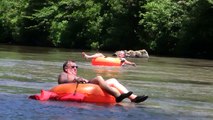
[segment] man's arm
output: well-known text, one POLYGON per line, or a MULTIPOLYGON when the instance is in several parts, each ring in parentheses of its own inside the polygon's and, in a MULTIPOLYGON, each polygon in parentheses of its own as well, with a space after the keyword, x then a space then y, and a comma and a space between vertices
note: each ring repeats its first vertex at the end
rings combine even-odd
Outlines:
POLYGON ((129 65, 135 66, 137 65, 133 62, 127 61, 127 60, 123 63, 129 65))
POLYGON ((125 65, 130 65, 135 66, 137 65, 133 62, 131 62, 127 60, 124 58, 121 59, 122 65, 122 66, 125 65))
POLYGON ((75 79, 74 79, 76 82, 87 83, 90 81, 86 79, 81 77, 75 77, 75 79))

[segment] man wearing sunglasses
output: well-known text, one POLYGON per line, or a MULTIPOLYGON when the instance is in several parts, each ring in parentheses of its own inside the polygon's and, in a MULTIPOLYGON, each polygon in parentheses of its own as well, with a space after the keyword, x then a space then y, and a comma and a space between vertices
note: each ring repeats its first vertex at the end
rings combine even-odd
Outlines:
POLYGON ((121 102, 123 99, 128 98, 133 102, 137 103, 145 101, 148 97, 149 96, 142 95, 144 96, 139 96, 135 95, 130 91, 129 91, 121 84, 114 78, 109 79, 105 81, 102 76, 97 76, 94 78, 90 80, 85 79, 77 76, 77 69, 78 67, 74 61, 68 60, 63 65, 63 72, 59 75, 58 80, 58 84, 69 83, 81 82, 84 83, 91 83, 99 85, 101 88, 107 92, 112 95, 116 98, 116 102, 121 102), (117 89, 118 89, 118 91, 113 89, 113 87, 117 89))

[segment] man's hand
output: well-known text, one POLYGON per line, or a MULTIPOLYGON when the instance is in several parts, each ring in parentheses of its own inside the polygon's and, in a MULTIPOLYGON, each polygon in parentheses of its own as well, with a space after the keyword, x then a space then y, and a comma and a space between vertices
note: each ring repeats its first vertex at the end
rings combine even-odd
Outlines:
POLYGON ((83 83, 88 83, 90 81, 81 77, 77 77, 75 78, 76 82, 83 83))
POLYGON ((136 64, 135 63, 131 63, 133 64, 131 65, 136 67, 136 64))

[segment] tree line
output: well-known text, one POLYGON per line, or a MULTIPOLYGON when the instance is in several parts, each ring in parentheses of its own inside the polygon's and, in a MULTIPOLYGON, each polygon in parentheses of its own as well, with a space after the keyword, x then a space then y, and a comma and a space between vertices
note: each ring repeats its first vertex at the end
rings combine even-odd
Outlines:
POLYGON ((59 47, 75 49, 91 49, 111 51, 120 50, 129 50, 146 49, 150 54, 169 56, 187 57, 206 58, 213 59, 213 0, 85 0, 5 0, 1 0, 0 5, 0 43, 18 44, 23 45, 44 46, 59 47))

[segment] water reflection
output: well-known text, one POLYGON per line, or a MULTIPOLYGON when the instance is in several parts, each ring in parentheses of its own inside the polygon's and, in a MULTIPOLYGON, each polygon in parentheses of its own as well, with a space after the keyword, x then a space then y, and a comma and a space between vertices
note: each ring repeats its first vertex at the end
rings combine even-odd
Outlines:
POLYGON ((97 66, 93 66, 93 71, 97 74, 95 75, 99 75, 109 77, 113 77, 111 78, 115 77, 115 78, 119 76, 122 72, 122 68, 120 67, 111 67, 97 66))

